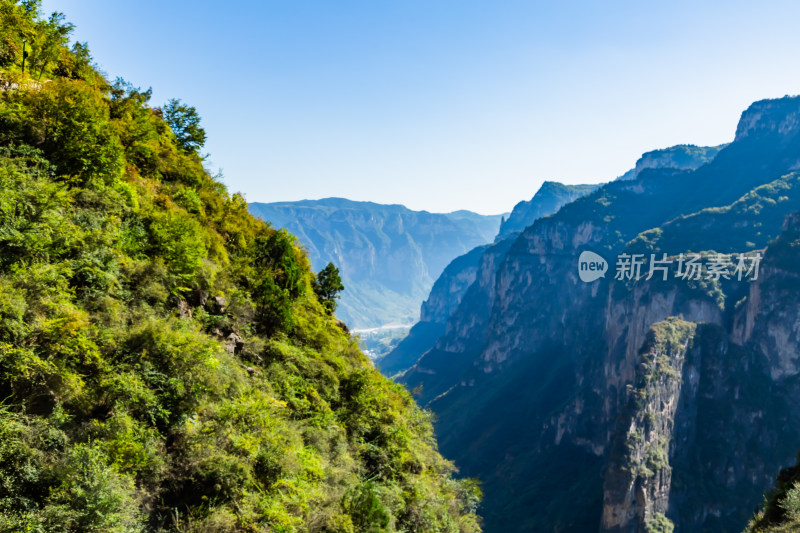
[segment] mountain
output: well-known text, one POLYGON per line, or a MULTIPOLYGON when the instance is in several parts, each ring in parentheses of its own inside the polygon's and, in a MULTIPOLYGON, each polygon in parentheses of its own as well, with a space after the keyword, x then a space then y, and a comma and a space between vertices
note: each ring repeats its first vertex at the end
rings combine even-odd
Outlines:
POLYGON ((453 478, 454 467, 437 452, 429 417, 403 388, 380 375, 315 290, 317 281, 298 239, 249 215, 246 202, 206 172, 200 153, 205 137, 195 108, 174 100, 161 109, 149 106, 150 93, 120 81, 111 83, 93 67, 86 43, 67 46, 71 27, 58 13, 44 21, 37 11, 38 2, 2 2, 0 10, 0 372, 0 532, 326 532, 409 531, 478 532, 479 487, 472 481, 453 478), (22 69, 22 41, 27 43, 28 71, 22 69))
POLYGON ((613 181, 529 225, 505 251, 488 248, 479 262, 474 278, 435 344, 400 378, 423 405, 435 411, 441 450, 467 475, 483 481, 486 532, 539 531, 734 531, 743 529, 775 473, 800 450, 800 429, 792 421, 800 400, 798 285, 800 262, 795 247, 800 193, 796 171, 800 166, 800 97, 756 102, 742 114, 734 141, 697 169, 647 168, 633 179, 613 181), (578 257, 587 250, 606 258, 612 273, 620 259, 638 253, 671 259, 672 279, 617 280, 610 274, 586 284, 578 278, 578 257), (758 280, 713 279, 707 267, 700 281, 675 279, 681 253, 699 252, 709 264, 720 254, 761 253, 763 259, 758 280))
POLYGON ((617 178, 617 180, 628 180, 635 179, 644 169, 661 168, 673 168, 685 170, 694 170, 714 159, 720 150, 724 148, 725 144, 712 147, 699 147, 695 145, 686 144, 673 146, 668 148, 655 150, 645 153, 637 161, 634 168, 617 178))
MULTIPOLYGON (((411 329, 407 338, 403 340, 390 352, 377 362, 382 372, 392 377, 412 366, 424 353, 433 348, 437 340, 444 334, 447 320, 457 308, 467 290, 474 281, 483 253, 487 253, 486 261, 493 266, 480 269, 487 275, 494 272, 510 246, 519 233, 538 219, 555 213, 563 206, 599 188, 603 184, 575 185, 565 185, 557 182, 545 181, 531 200, 519 202, 508 218, 504 217, 493 248, 479 247, 453 261, 446 269, 434 285, 428 298, 423 304, 419 320, 411 329), (431 313, 435 308, 439 312, 431 313)), ((722 147, 704 148, 691 145, 680 145, 669 148, 647 152, 638 160, 635 168, 620 179, 631 179, 644 169, 659 169, 668 168, 695 169, 710 161, 722 147)))
POLYGON ((600 186, 599 184, 579 185, 567 185, 546 180, 531 200, 519 202, 514 208, 508 218, 503 220, 495 240, 501 240, 515 233, 520 232, 537 219, 555 213, 562 206, 582 196, 591 192, 600 186))
POLYGON ((297 236, 307 251, 314 268, 318 270, 331 261, 339 268, 345 287, 336 313, 352 327, 360 329, 392 324, 409 324, 414 321, 418 307, 445 266, 454 258, 476 246, 491 242, 497 231, 502 216, 485 216, 467 211, 439 214, 410 210, 400 205, 385 205, 369 202, 359 202, 339 198, 273 203, 249 203, 250 212, 278 228, 286 228, 297 236))
POLYGON ((421 355, 432 348, 438 338, 444 334, 446 321, 458 306, 465 292, 474 281, 482 257, 490 249, 492 256, 504 254, 518 233, 539 218, 554 213, 563 205, 599 187, 599 185, 566 185, 555 182, 545 181, 530 201, 519 202, 507 219, 503 217, 495 242, 492 246, 479 246, 453 260, 445 269, 434 284, 427 299, 422 303, 418 321, 414 324, 406 338, 399 342, 393 350, 380 359, 376 363, 385 375, 393 376, 407 369, 414 364, 421 355))

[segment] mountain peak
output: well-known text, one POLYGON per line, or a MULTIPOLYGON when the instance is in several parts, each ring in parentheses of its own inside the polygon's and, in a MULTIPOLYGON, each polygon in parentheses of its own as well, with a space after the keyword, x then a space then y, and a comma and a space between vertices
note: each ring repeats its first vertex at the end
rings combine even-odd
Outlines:
POLYGON ((649 169, 672 168, 683 170, 694 170, 711 161, 727 144, 709 147, 698 146, 691 144, 681 144, 666 148, 649 151, 643 154, 636 162, 635 167, 618 178, 620 181, 636 179, 642 171, 649 169))
POLYGON ((748 138, 773 134, 786 135, 797 133, 800 129, 800 96, 786 96, 782 98, 760 100, 750 105, 742 114, 738 124, 735 137, 736 141, 748 138))

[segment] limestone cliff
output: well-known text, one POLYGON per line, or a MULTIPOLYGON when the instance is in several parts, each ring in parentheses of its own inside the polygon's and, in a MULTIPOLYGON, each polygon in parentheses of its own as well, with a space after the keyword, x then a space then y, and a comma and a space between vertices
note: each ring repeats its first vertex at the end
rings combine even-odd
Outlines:
POLYGON ((684 170, 694 170, 711 161, 725 145, 710 147, 700 147, 693 145, 677 145, 668 148, 650 151, 642 155, 637 161, 634 168, 616 179, 621 180, 629 180, 636 179, 645 169, 664 168, 672 168, 684 170))
POLYGON ((800 429, 785 422, 800 402, 796 380, 799 258, 789 252, 794 217, 782 229, 778 212, 791 207, 800 197, 790 178, 774 189, 760 190, 790 173, 800 154, 800 128, 791 118, 800 104, 799 98, 755 105, 744 115, 738 138, 697 170, 646 169, 634 180, 612 182, 528 226, 503 253, 485 252, 474 279, 436 344, 401 379, 419 392, 419 400, 436 412, 441 449, 461 467, 463 474, 481 477, 484 483, 486 531, 642 531, 674 523, 675 531, 727 531, 741 528, 775 472, 800 449, 800 429), (752 283, 731 279, 692 283, 683 280, 623 282, 610 275, 588 284, 578 280, 577 259, 583 250, 605 256, 612 268, 620 252, 648 252, 682 243, 682 238, 660 239, 667 235, 693 235, 691 249, 662 249, 672 256, 691 251, 735 253, 759 249, 784 232, 764 253, 762 276, 752 283), (686 332, 679 342, 661 342, 666 325, 686 332), (730 238, 709 228, 742 228, 730 238), (654 378, 653 369, 678 379, 654 378))
POLYGON ((696 324, 676 319, 670 319, 653 325, 639 354, 635 378, 626 391, 627 405, 621 410, 608 458, 608 465, 604 482, 604 503, 601 527, 608 531, 642 531, 650 523, 667 522, 665 514, 668 509, 672 470, 669 463, 669 449, 673 438, 674 422, 682 387, 696 385, 695 373, 690 371, 684 376, 685 356, 694 339, 696 324))
POLYGON ((495 240, 498 241, 520 232, 539 218, 550 215, 558 211, 561 206, 589 193, 598 188, 601 184, 569 185, 551 181, 545 181, 530 201, 522 201, 516 204, 508 218, 503 219, 497 236, 495 240))

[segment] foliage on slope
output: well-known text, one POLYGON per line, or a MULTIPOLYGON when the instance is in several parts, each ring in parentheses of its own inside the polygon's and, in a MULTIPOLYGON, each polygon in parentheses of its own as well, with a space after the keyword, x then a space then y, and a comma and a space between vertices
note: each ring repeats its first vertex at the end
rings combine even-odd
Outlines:
POLYGON ((70 28, 59 15, 43 21, 36 2, 5 2, 0 9, 0 213, 0 531, 480 531, 474 512, 480 492, 472 481, 455 481, 452 466, 437 453, 428 414, 417 409, 409 394, 379 375, 316 297, 308 261, 292 236, 249 216, 246 201, 206 173, 192 143, 178 138, 159 109, 148 106, 149 93, 119 81, 111 85, 92 66, 86 45, 67 46, 70 28), (37 60, 21 71, 23 37, 37 60))
POLYGON ((746 533, 786 533, 800 530, 800 468, 794 466, 781 471, 777 478, 776 485, 767 495, 762 509, 756 515, 746 529, 746 533))

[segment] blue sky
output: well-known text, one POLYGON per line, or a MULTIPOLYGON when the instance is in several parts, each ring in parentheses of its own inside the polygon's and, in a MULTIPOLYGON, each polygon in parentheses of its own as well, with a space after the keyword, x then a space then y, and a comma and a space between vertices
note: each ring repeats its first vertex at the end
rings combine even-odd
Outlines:
POLYGON ((438 212, 467 209, 487 214, 509 211, 517 201, 530 198, 544 179, 575 183, 607 181, 625 172, 644 151, 681 143, 708 145, 731 141, 740 114, 753 100, 799 93, 800 3, 787 1, 738 2, 526 1, 411 0, 303 0, 219 2, 174 0, 122 2, 103 0, 44 0, 44 11, 62 10, 76 26, 75 39, 88 42, 98 64, 112 78, 120 76, 140 87, 153 87, 153 106, 175 97, 197 107, 208 134, 209 165, 222 170, 230 190, 243 192, 249 201, 282 201, 335 196, 403 205, 438 212))

